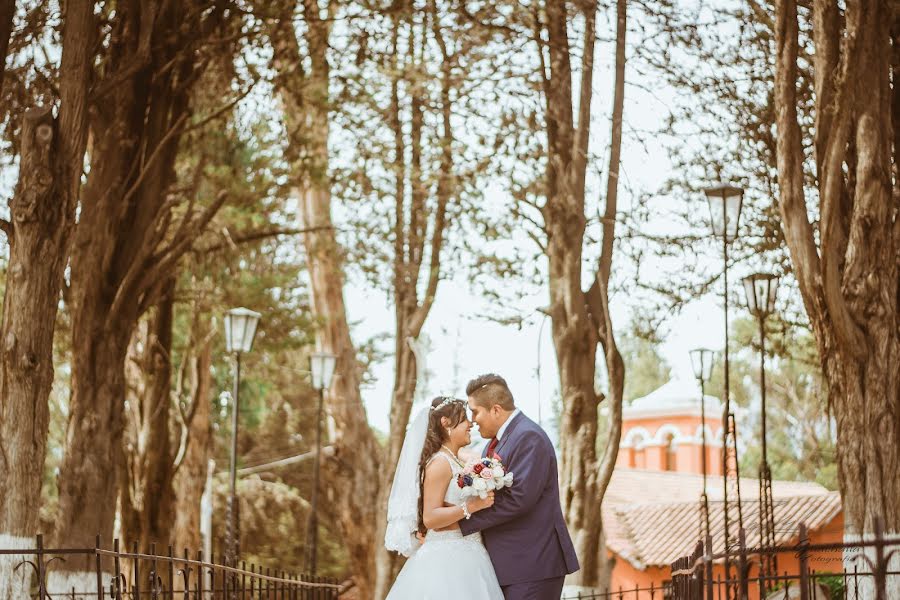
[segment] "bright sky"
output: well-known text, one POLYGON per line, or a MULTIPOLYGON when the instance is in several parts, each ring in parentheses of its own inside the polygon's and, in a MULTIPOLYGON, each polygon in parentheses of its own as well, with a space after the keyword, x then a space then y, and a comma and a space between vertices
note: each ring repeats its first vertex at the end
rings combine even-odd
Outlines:
MULTIPOLYGON (((548 318, 541 333, 541 319, 537 315, 521 328, 501 325, 476 317, 490 312, 490 306, 461 280, 442 282, 438 289, 437 298, 424 330, 432 345, 425 365, 432 374, 425 397, 451 393, 463 398, 466 381, 480 373, 495 372, 505 377, 524 412, 547 427, 554 396, 558 394, 558 374, 548 318), (537 374, 538 360, 541 368, 540 386, 537 374)), ((626 96, 622 175, 625 183, 620 189, 619 212, 629 212, 633 193, 655 192, 671 174, 667 153, 663 143, 644 134, 640 141, 635 132, 658 131, 666 114, 663 102, 674 92, 637 81, 641 86, 628 86, 626 96)), ((677 377, 693 378, 688 351, 702 345, 715 350, 723 348, 724 330, 719 292, 692 301, 666 323, 661 353, 677 377)), ((344 292, 351 322, 357 323, 352 334, 358 342, 394 329, 394 314, 383 294, 351 283, 344 292)), ((592 151, 606 161, 612 99, 612 46, 607 43, 598 46, 594 86, 592 151)), ((382 431, 387 431, 393 379, 393 361, 389 359, 374 368, 375 384, 362 391, 370 423, 382 431)), ((627 329, 635 300, 625 295, 611 297, 614 325, 619 329, 627 329)), ((655 273, 653 258, 640 267, 643 279, 659 282, 664 279, 662 262, 655 273)), ((544 290, 541 297, 525 300, 519 308, 524 315, 547 304, 548 292, 544 290)), ((658 221, 647 224, 657 233, 675 233, 674 227, 660 209, 658 221)), ((719 265, 721 260, 710 242, 708 258, 710 265, 719 265)), ((673 200, 660 197, 650 200, 661 207, 673 200)), ((629 71, 625 78, 634 83, 636 75, 629 71)), ((592 205, 589 209, 593 215, 599 208, 592 205)))

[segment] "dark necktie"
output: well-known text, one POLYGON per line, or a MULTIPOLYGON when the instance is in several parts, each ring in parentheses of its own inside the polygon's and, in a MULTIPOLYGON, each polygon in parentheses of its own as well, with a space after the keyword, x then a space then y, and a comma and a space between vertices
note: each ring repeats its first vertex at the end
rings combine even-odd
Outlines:
POLYGON ((487 448, 486 457, 492 457, 495 450, 498 444, 498 438, 494 436, 491 440, 487 448))

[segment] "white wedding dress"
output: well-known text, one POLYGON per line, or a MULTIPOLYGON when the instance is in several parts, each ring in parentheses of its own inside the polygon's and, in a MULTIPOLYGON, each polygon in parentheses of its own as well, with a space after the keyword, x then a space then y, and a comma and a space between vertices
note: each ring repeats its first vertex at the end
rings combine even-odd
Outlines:
MULTIPOLYGON (((464 537, 458 528, 450 531, 428 531, 424 542, 408 560, 399 574, 386 600, 455 600, 463 598, 467 600, 503 600, 504 596, 499 585, 489 556, 483 544, 480 532, 464 537)), ((445 496, 445 503, 461 506, 463 502, 459 488, 455 483, 456 476, 463 469, 444 453, 438 452, 430 460, 446 459, 450 465, 453 475, 445 496)))

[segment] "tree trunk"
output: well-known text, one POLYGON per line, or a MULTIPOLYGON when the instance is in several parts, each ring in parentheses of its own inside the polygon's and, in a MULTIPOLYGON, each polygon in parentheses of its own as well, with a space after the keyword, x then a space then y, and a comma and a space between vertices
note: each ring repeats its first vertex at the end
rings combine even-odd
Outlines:
POLYGON ((375 547, 381 541, 375 539, 377 504, 371 499, 378 498, 381 460, 381 451, 369 426, 359 389, 358 363, 347 320, 343 294, 344 279, 341 250, 336 238, 331 217, 331 200, 328 177, 328 148, 329 114, 328 95, 329 71, 327 59, 329 22, 321 19, 317 0, 304 0, 302 4, 307 28, 307 44, 311 67, 306 75, 295 66, 302 62, 299 47, 292 24, 293 5, 289 2, 276 8, 281 11, 273 18, 268 19, 277 73, 276 86, 285 108, 289 155, 294 165, 301 226, 312 230, 303 237, 310 279, 313 315, 322 323, 316 337, 319 348, 337 356, 334 381, 326 394, 327 409, 335 452, 325 465, 325 484, 329 487, 360 597, 373 598, 375 547))
POLYGON ((581 570, 567 579, 569 583, 590 588, 609 587, 609 571, 605 561, 600 506, 616 460, 621 429, 621 407, 624 384, 624 367, 614 339, 607 296, 614 243, 618 176, 624 102, 624 75, 626 16, 626 0, 618 1, 616 74, 609 176, 602 253, 593 284, 585 293, 581 286, 586 217, 585 181, 590 130, 596 3, 583 5, 584 29, 577 128, 574 117, 571 60, 568 40, 566 3, 552 0, 546 6, 546 46, 537 39, 542 61, 549 56, 549 73, 543 72, 548 141, 547 196, 543 211, 547 245, 552 333, 559 369, 562 409, 560 428, 560 478, 562 507, 581 563, 581 570), (611 432, 601 461, 597 456, 598 408, 604 397, 595 390, 597 345, 602 345, 609 379, 611 432))
MULTIPOLYGON (((332 230, 306 235, 305 246, 309 258, 314 314, 324 322, 317 336, 322 349, 337 356, 335 378, 327 395, 329 416, 333 422, 335 455, 329 461, 329 475, 341 527, 361 597, 372 597, 374 564, 374 547, 382 541, 374 539, 376 505, 370 499, 377 498, 381 451, 369 426, 359 390, 359 379, 356 352, 350 337, 343 297, 343 277, 337 244, 332 230)), ((329 194, 323 190, 304 190, 301 194, 301 218, 306 227, 331 225, 329 194)))
MULTIPOLYGON (((411 82, 413 96, 410 116, 411 166, 407 169, 404 132, 399 93, 402 70, 397 67, 400 15, 393 14, 394 29, 392 41, 395 79, 392 83, 390 113, 395 142, 393 168, 395 175, 395 215, 393 271, 393 296, 395 303, 395 377, 392 398, 388 447, 383 464, 384 475, 378 499, 376 539, 376 578, 374 599, 380 600, 386 596, 402 563, 398 556, 387 551, 383 544, 387 523, 387 507, 391 483, 399 459, 418 384, 419 365, 412 345, 419 337, 433 305, 441 275, 441 255, 446 227, 446 212, 455 192, 451 183, 454 171, 454 142, 451 121, 451 60, 441 27, 436 1, 428 4, 432 19, 432 34, 441 53, 440 100, 441 131, 439 141, 441 150, 434 209, 429 212, 426 195, 431 174, 423 169, 422 158, 425 135, 425 107, 430 105, 422 95, 423 85, 421 81, 411 82), (430 263, 423 268, 426 244, 430 250, 430 263), (419 290, 423 275, 426 281, 423 295, 419 290), (429 221, 433 221, 429 238, 429 221), (407 207, 407 186, 410 200, 407 207)), ((425 53, 423 48, 410 47, 410 54, 413 61, 425 53)), ((421 46, 428 44, 424 30, 421 36, 414 36, 421 46)), ((414 73, 427 71, 422 65, 413 65, 414 73)))
MULTIPOLYGON (((595 324, 600 333, 600 344, 603 349, 608 381, 608 400, 609 410, 607 439, 599 469, 595 511, 598 516, 616 464, 622 431, 622 415, 625 381, 625 367, 615 339, 608 297, 615 238, 615 232, 624 112, 627 21, 627 0, 616 0, 617 16, 614 90, 609 164, 601 255, 595 283, 587 294, 595 324)), ((604 591, 610 591, 611 577, 611 566, 607 559, 603 526, 601 517, 597 572, 597 585, 604 591)))
POLYGON ((0 92, 2 89, 5 72, 5 66, 9 43, 12 31, 13 19, 15 12, 15 0, 0 0, 0 92))
MULTIPOLYGON (((60 94, 59 117, 54 121, 50 108, 28 110, 23 120, 19 180, 10 206, 11 222, 2 222, 10 247, 0 337, 0 490, 0 547, 33 547, 41 501, 40 495, 49 419, 48 400, 53 378, 52 349, 59 295, 74 220, 87 134, 86 110, 95 30, 92 2, 72 0, 66 6, 59 88, 60 94)), ((0 600, 27 596, 25 570, 12 571, 22 557, 0 557, 0 600)))
MULTIPOLYGON (((890 79, 890 28, 894 18, 887 2, 864 0, 847 4, 844 25, 839 23, 837 6, 828 0, 818 0, 814 7, 817 126, 829 119, 828 131, 816 139, 816 158, 821 220, 818 240, 808 219, 802 168, 803 153, 796 109, 796 93, 799 19, 795 0, 777 0, 776 5, 776 49, 775 100, 778 134, 777 159, 783 227, 795 274, 814 333, 837 424, 837 459, 844 514, 846 539, 870 539, 877 519, 882 519, 889 534, 900 531, 900 454, 900 334, 898 319, 900 223, 891 179, 894 133, 890 79)), ((900 594, 900 583, 887 594, 889 598, 900 594)))
POLYGON ((550 73, 545 88, 548 140, 547 196, 544 211, 548 255, 551 329, 559 371, 562 412, 560 427, 560 480, 563 509, 581 565, 581 570, 574 581, 585 586, 594 585, 596 577, 596 558, 599 554, 600 523, 592 509, 592 503, 597 493, 597 466, 596 446, 598 407, 601 398, 595 391, 595 366, 598 334, 592 323, 582 288, 582 247, 586 225, 583 174, 578 172, 577 162, 583 163, 578 154, 584 151, 589 129, 589 119, 578 123, 580 131, 576 131, 573 112, 572 77, 565 2, 550 0, 546 6, 547 32, 550 73))
MULTIPOLYGON (((136 542, 141 549, 149 549, 155 543, 159 552, 164 553, 171 540, 175 500, 173 481, 175 460, 170 431, 170 398, 174 279, 169 279, 164 288, 163 295, 150 318, 144 321, 133 338, 125 371, 129 389, 127 394, 128 406, 125 416, 126 426, 120 462, 122 466, 119 484, 119 513, 121 525, 121 538, 129 547, 136 542)), ((153 566, 144 562, 141 566, 141 581, 147 581, 153 566)))
POLYGON ((192 408, 190 418, 182 420, 182 427, 188 427, 180 452, 181 458, 175 465, 176 513, 173 542, 177 552, 187 549, 194 551, 201 549, 200 508, 211 450, 212 437, 210 411, 212 384, 211 372, 212 356, 212 340, 207 336, 197 349, 198 354, 185 357, 189 362, 190 391, 185 403, 192 408))
MULTIPOLYGON (((118 464, 123 432, 124 365, 128 344, 140 315, 158 300, 167 266, 174 270, 174 257, 157 253, 166 232, 164 207, 170 185, 175 181, 174 163, 192 81, 193 55, 185 48, 186 38, 174 32, 199 30, 199 23, 189 27, 184 20, 199 16, 179 3, 166 3, 162 12, 156 4, 133 0, 118 4, 105 66, 107 77, 98 87, 103 107, 93 112, 92 168, 83 192, 79 224, 75 238, 71 264, 73 384, 65 451, 59 474, 59 517, 55 543, 65 546, 90 547, 97 533, 105 540, 111 539, 117 493, 115 474, 108 466, 118 464), (142 48, 134 31, 153 49, 142 48)), ((71 559, 51 573, 51 592, 84 587, 81 582, 92 569, 89 561, 71 559)))
MULTIPOLYGON (((402 447, 415 393, 417 377, 416 357, 409 344, 413 338, 397 335, 395 347, 395 375, 391 406, 389 439, 383 463, 384 474, 383 482, 392 482, 396 467, 402 447)), ((373 600, 381 600, 386 596, 403 561, 395 554, 387 551, 383 542, 387 525, 387 505, 391 487, 389 483, 379 486, 378 509, 376 513, 375 584, 373 600)), ((401 334, 400 330, 405 329, 398 321, 397 334, 401 334)))

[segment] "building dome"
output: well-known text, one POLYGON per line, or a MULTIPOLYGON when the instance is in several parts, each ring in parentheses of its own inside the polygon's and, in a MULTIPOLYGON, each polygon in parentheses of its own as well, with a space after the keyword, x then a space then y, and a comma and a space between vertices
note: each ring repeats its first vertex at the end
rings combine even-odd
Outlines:
MULTIPOLYGON (((699 416, 701 412, 700 393, 700 388, 696 381, 686 381, 677 377, 672 379, 646 396, 634 400, 628 405, 623 408, 623 416, 624 420, 641 418, 669 416, 699 416)), ((707 418, 721 417, 722 405, 719 399, 707 394, 704 399, 707 418)))

